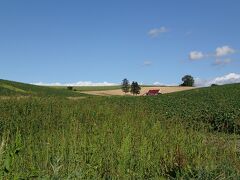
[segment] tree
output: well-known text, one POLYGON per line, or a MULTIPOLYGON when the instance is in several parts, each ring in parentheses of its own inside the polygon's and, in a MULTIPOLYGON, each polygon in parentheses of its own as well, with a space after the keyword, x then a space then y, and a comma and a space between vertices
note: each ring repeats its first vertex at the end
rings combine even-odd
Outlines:
POLYGON ((140 94, 141 87, 140 87, 138 83, 133 81, 131 85, 131 90, 130 90, 133 95, 137 95, 140 94))
POLYGON ((125 94, 129 92, 130 90, 130 86, 129 81, 125 78, 124 80, 123 78, 122 85, 121 90, 122 88, 122 90, 125 94))
POLYGON ((194 78, 190 75, 186 75, 182 78, 183 84, 182 82, 181 86, 192 86, 190 87, 194 86, 194 78))
POLYGON ((72 86, 68 86, 67 89, 69 90, 73 90, 73 87, 72 86))
POLYGON ((218 84, 211 84, 211 88, 212 87, 218 86, 218 84))

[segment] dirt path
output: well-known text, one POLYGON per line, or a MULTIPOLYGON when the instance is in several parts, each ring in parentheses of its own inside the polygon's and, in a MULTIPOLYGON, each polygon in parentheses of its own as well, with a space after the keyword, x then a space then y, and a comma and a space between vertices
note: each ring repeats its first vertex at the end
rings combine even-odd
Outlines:
MULTIPOLYGON (((164 87, 142 87, 140 95, 142 95, 149 91, 149 90, 160 89, 160 92, 163 94, 175 92, 188 90, 193 89, 195 88, 193 87, 178 87, 180 86, 172 87, 168 86, 168 87, 166 86, 162 86, 164 87)), ((121 89, 116 89, 118 90, 112 90, 96 91, 81 91, 81 93, 89 94, 94 95, 107 96, 118 95, 122 96, 120 95, 125 95, 125 93, 123 93, 121 89)), ((132 95, 129 93, 127 93, 127 95, 132 95)))

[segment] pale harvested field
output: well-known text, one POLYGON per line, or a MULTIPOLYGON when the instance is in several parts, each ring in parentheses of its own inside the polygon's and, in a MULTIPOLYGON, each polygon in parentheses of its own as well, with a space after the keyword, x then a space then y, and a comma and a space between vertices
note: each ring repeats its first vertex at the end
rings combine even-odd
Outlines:
MULTIPOLYGON (((181 91, 190 90, 196 88, 194 87, 177 87, 179 86, 173 87, 168 86, 165 86, 161 87, 142 87, 140 95, 143 95, 149 91, 149 90, 160 89, 160 92, 163 94, 171 93, 181 91)), ((83 93, 93 95, 108 96, 117 95, 122 96, 120 95, 125 95, 125 93, 123 93, 121 89, 115 89, 117 90, 112 90, 96 91, 81 91, 81 93, 83 93)), ((129 93, 127 93, 127 95, 132 95, 129 93)))

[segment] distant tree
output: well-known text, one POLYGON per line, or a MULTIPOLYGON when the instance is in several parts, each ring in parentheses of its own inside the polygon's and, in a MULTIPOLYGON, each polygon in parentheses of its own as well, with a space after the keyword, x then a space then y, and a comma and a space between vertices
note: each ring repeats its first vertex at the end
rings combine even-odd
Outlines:
POLYGON ((183 83, 179 86, 190 86, 190 87, 194 86, 194 78, 190 75, 185 75, 182 79, 183 83))
POLYGON ((121 86, 122 91, 126 94, 127 93, 130 91, 130 86, 129 82, 126 78, 124 79, 123 80, 121 86))
POLYGON ((212 87, 218 86, 218 84, 211 84, 211 88, 212 87))
POLYGON ((73 87, 72 86, 68 86, 67 89, 69 90, 73 90, 73 87))
POLYGON ((131 85, 131 90, 130 90, 133 95, 137 95, 140 94, 141 87, 140 87, 138 83, 133 81, 131 85))

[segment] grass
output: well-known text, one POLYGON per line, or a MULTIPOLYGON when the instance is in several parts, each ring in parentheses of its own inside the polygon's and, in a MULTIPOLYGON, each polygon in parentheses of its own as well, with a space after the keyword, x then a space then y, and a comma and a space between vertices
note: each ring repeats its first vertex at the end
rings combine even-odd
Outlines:
POLYGON ((22 83, 12 81, 2 80, 0 78, 0 96, 33 96, 44 97, 49 96, 68 97, 85 96, 87 96, 78 92, 70 91, 66 89, 58 89, 51 87, 46 87, 33 85, 22 83))
POLYGON ((0 100, 0 135, 1 139, 0 152, 0 171, 3 179, 30 179, 34 178, 45 179, 173 179, 240 179, 240 157, 238 127, 240 119, 240 98, 239 94, 240 84, 235 84, 194 90, 155 97, 91 97, 75 101, 59 97, 32 97, 20 100, 13 98, 0 100))

